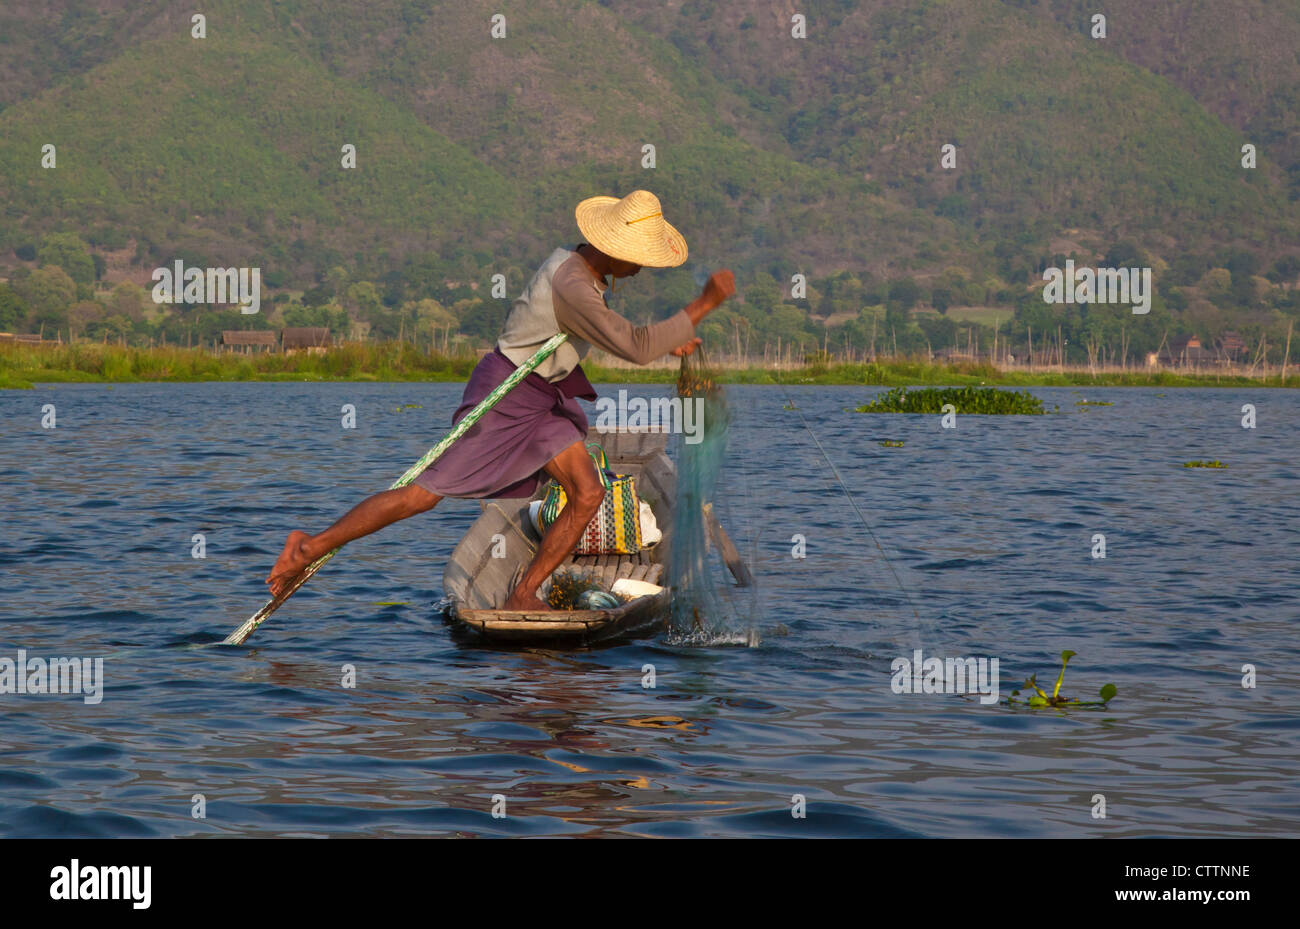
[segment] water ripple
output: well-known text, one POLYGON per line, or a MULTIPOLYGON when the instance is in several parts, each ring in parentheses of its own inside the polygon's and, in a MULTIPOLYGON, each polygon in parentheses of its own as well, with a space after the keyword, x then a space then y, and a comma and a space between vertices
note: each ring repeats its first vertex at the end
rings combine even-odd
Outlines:
POLYGON ((724 630, 707 644, 651 639, 587 651, 484 648, 455 635, 436 613, 442 563, 479 508, 458 500, 353 545, 241 648, 216 644, 266 597, 261 579, 290 527, 321 528, 367 493, 386 485, 440 436, 459 400, 459 385, 209 384, 44 387, 0 394, 0 502, 5 514, 0 656, 104 657, 103 702, 72 695, 1 694, 0 834, 11 836, 390 835, 501 836, 1062 836, 1295 835, 1300 815, 1295 767, 1300 756, 1300 588, 1293 569, 1300 518, 1296 395, 1250 390, 1087 390, 1116 406, 1076 409, 1070 389, 1036 390, 1063 413, 1039 418, 960 417, 957 430, 941 430, 938 418, 848 413, 878 388, 792 388, 793 396, 874 526, 874 537, 859 522, 778 388, 733 388, 732 458, 718 514, 760 578, 756 592, 727 594, 736 613, 757 626, 760 647, 742 648, 744 630, 724 630), (1086 700, 1111 681, 1121 693, 1106 709, 1037 710, 984 704, 974 695, 893 693, 891 662, 923 654, 998 658, 1002 697, 1031 674, 1052 682, 1062 649, 1074 650, 1063 691, 1086 700), (57 434, 16 425, 53 400, 62 413, 57 434), (1256 431, 1239 428, 1243 402, 1265 409, 1256 431), (1227 461, 1221 473, 1181 468, 1193 457, 1227 461), (357 405, 358 429, 340 430, 340 404, 357 405), (386 413, 402 403, 421 403, 420 417, 386 413), (805 537, 806 558, 791 557, 793 534, 805 537), (204 534, 206 558, 191 557, 194 534, 204 534), (1092 817, 1096 794, 1107 797, 1107 818, 1092 817), (1105 535, 1106 558, 1094 558, 1095 535, 1105 535))

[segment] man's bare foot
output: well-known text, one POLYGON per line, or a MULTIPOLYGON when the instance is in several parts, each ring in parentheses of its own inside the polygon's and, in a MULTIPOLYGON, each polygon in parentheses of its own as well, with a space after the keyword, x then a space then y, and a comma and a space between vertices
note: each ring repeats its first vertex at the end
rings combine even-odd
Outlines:
POLYGON ((289 534, 283 550, 272 569, 266 580, 273 596, 279 596, 313 560, 305 549, 304 543, 311 538, 307 533, 295 530, 289 534))
POLYGON ((535 612, 546 611, 554 611, 554 608, 533 594, 525 596, 516 591, 507 600, 503 606, 502 610, 535 612))

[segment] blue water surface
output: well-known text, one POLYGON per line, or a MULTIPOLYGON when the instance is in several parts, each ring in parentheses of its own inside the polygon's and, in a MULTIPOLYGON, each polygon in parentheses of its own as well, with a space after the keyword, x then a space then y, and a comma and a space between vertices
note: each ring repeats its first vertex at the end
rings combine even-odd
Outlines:
POLYGON ((1034 389, 1056 413, 1041 417, 960 417, 950 431, 936 417, 852 413, 880 388, 733 387, 730 453, 718 511, 759 578, 755 591, 730 591, 717 636, 700 646, 659 636, 592 650, 490 649, 456 635, 438 613, 443 563, 480 508, 457 500, 349 546, 241 648, 215 644, 266 600, 262 581, 291 527, 318 531, 365 495, 385 487, 445 432, 462 390, 458 384, 217 384, 58 385, 0 393, 0 656, 103 657, 106 691, 97 705, 74 695, 0 694, 0 836, 632 835, 637 836, 1295 836, 1300 824, 1300 589, 1296 571, 1300 515, 1300 394, 1264 389, 1034 389), (959 694, 894 693, 891 661, 922 655, 998 658, 1002 700, 1030 673, 1052 684, 1063 648, 1075 651, 1062 692, 1087 700, 1112 681, 1120 692, 1106 709, 1026 710, 959 694), (867 519, 865 526, 804 428, 801 412, 867 519), (1228 469, 1183 469, 1190 459, 1221 459, 1228 469), (1256 405, 1258 428, 1241 428, 1245 403, 1256 405), (342 429, 343 405, 356 407, 356 429, 342 429), (56 429, 41 428, 44 405, 54 404, 56 429), (192 558, 196 533, 205 537, 206 558, 192 558))

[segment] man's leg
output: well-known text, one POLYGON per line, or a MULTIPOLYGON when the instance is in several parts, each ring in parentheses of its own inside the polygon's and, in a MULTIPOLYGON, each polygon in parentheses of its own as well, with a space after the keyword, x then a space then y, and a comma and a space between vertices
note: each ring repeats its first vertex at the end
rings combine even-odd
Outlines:
POLYGON ((383 491, 364 500, 326 530, 314 536, 301 531, 293 531, 289 535, 284 548, 266 580, 274 597, 278 596, 305 568, 322 555, 351 541, 374 532, 397 521, 432 509, 443 498, 417 485, 410 484, 402 488, 383 491))
POLYGON ((605 491, 592 459, 583 443, 579 441, 567 448, 546 465, 546 471, 560 483, 566 495, 566 505, 556 520, 544 533, 538 550, 519 583, 503 606, 506 610, 547 610, 551 608, 536 595, 540 585, 564 560, 573 550, 586 527, 598 510, 604 498, 605 491))

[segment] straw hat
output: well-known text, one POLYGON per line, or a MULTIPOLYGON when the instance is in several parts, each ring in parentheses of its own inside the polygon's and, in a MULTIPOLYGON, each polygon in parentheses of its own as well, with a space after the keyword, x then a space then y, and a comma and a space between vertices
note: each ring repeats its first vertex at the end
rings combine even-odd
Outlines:
POLYGON ((685 239, 677 230, 663 219, 660 201, 650 191, 636 190, 621 199, 607 196, 592 197, 580 202, 575 211, 577 224, 587 241, 602 252, 612 257, 647 267, 676 267, 687 261, 688 251, 685 239))

